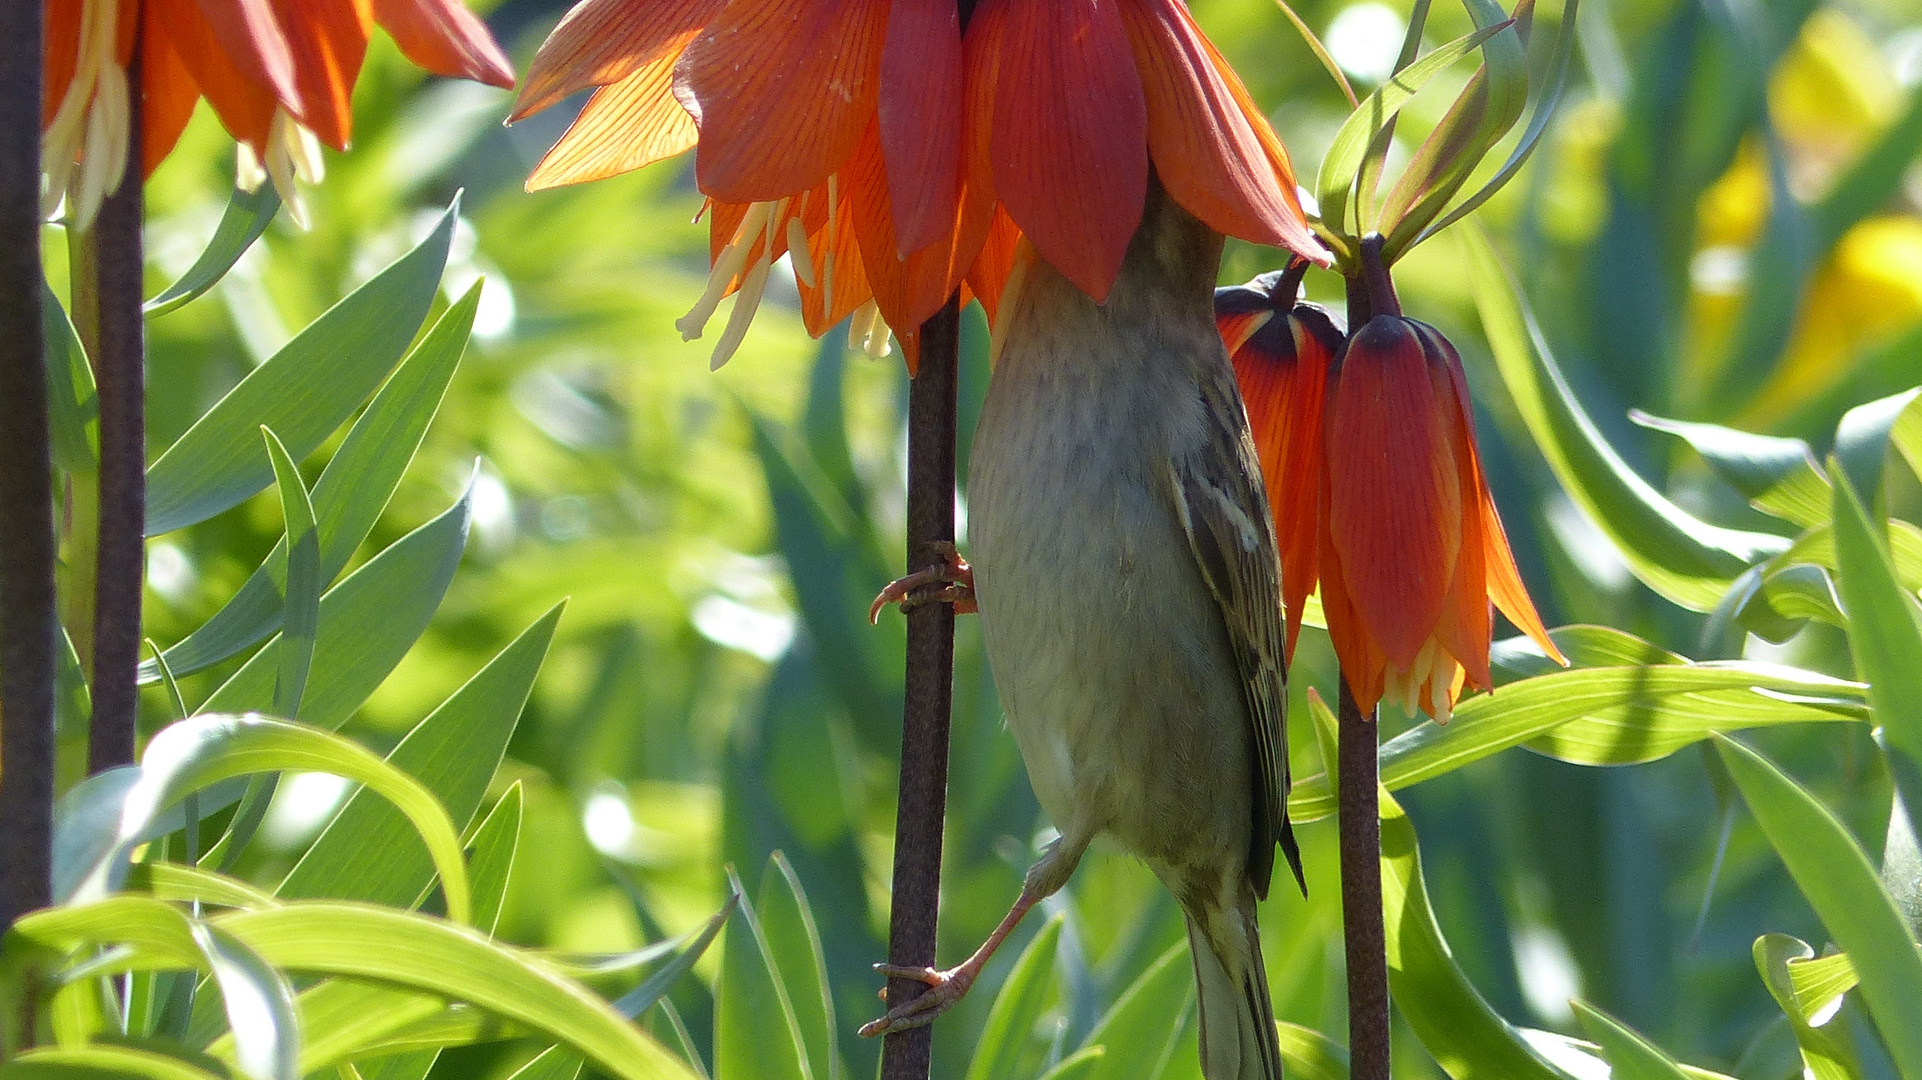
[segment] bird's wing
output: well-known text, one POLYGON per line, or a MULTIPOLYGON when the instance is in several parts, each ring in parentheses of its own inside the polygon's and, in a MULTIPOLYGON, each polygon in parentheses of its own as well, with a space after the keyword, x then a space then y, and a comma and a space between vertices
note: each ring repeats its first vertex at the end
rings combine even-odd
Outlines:
POLYGON ((1245 413, 1226 363, 1222 363, 1218 379, 1204 379, 1201 391, 1209 431, 1192 452, 1178 455, 1172 463, 1175 506, 1199 568, 1220 609, 1242 679, 1255 756, 1254 815, 1249 874, 1259 896, 1265 897, 1272 872, 1274 845, 1280 842, 1299 884, 1303 880, 1299 856, 1287 817, 1286 800, 1290 785, 1286 723, 1287 699, 1277 539, 1245 413))

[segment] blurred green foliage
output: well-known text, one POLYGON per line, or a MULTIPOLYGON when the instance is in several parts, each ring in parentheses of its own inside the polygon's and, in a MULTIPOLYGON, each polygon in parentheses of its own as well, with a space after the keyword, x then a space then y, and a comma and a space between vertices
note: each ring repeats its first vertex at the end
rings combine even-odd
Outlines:
MULTIPOLYGON (((456 191, 464 192, 432 320, 481 279, 468 349, 416 459, 348 570, 444 512, 471 484, 468 551, 428 631, 341 730, 382 753, 564 597, 569 603, 483 807, 516 790, 522 840, 497 918, 503 940, 575 953, 617 953, 701 926, 724 901, 730 864, 752 883, 777 849, 806 894, 825 963, 833 1046, 808 1048, 865 1077, 878 1050, 850 1033, 879 1008, 867 964, 882 957, 903 645, 898 616, 865 626, 866 601, 901 569, 904 371, 846 350, 844 337, 811 343, 777 285, 735 361, 716 375, 671 326, 705 281, 706 235, 685 161, 577 188, 524 195, 518 183, 565 122, 547 113, 505 130, 506 95, 464 83, 420 81, 378 40, 356 94, 357 146, 330 158, 304 233, 280 219, 209 295, 151 322, 150 441, 155 454, 327 307, 427 236, 456 191)), ((1822 455, 1847 408, 1922 382, 1922 16, 1901 1, 1588 0, 1571 88, 1539 154, 1478 217, 1518 280, 1576 396, 1629 467, 1700 519, 1788 537, 1794 528, 1755 509, 1684 441, 1629 424, 1628 410, 1810 440, 1822 455)), ((1620 1046, 1625 1023, 1677 1059, 1758 1080, 1798 1074, 1797 1033, 1750 953, 1763 932, 1830 940, 1713 751, 1693 747, 1644 765, 1596 769, 1511 750, 1402 792, 1437 929, 1498 1019, 1620 1046)), ((1468 249, 1446 233, 1401 264, 1404 303, 1462 347, 1480 401, 1482 449, 1524 573, 1550 624, 1605 623, 1692 658, 1777 660, 1844 679, 1856 674, 1845 634, 1817 618, 1775 643, 1657 596, 1557 483, 1481 334, 1468 249)), ((1081 1046, 1131 985, 1150 986, 1182 932, 1178 909, 1139 864, 1098 850, 937 1030, 937 1076, 959 1080, 1024 947, 1050 949, 994 1076, 1034 1077, 1081 1046)), ((1045 832, 998 709, 975 627, 961 619, 941 959, 958 960, 998 921, 1045 832)), ((270 554, 283 532, 281 495, 271 489, 149 547, 148 635, 168 647, 205 622, 270 554)), ((1261 914, 1277 1016, 1340 1041, 1344 1008, 1332 821, 1301 828, 1309 897, 1278 888, 1261 914)), ((1196 15, 1237 65, 1308 176, 1348 110, 1331 83, 1269 0, 1196 0, 1196 15)), ((1834 809, 1872 859, 1884 847, 1891 781, 1863 723, 1771 728, 1752 739, 1834 809)), ((192 264, 225 207, 233 167, 226 137, 204 112, 148 189, 151 292, 192 264)), ((236 873, 271 885, 333 814, 341 787, 287 780, 236 873)), ((1398 44, 1405 4, 1301 4, 1364 91, 1398 44)), ((703 1061, 727 1060, 709 987, 733 954, 715 949, 669 994, 703 1061)), ((545 1044, 523 1039, 445 1053, 435 1077, 565 1074, 575 1060, 527 1063, 545 1044)), ((492 21, 522 65, 562 9, 548 0, 509 0, 492 21)), ((1467 77, 1462 64, 1409 104, 1391 156, 1403 161, 1467 77)), ((986 328, 976 311, 964 322, 963 443, 986 382, 986 328)), ((1292 685, 1296 717, 1335 677, 1325 636, 1308 633, 1292 685)), ((1863 1076, 1894 1075, 1854 996, 1843 1011, 1863 1076)), ((1889 469, 1881 497, 1894 517, 1922 517, 1922 487, 1907 469, 1889 469)), ((1441 1075, 1407 1020, 1397 1021, 1399 1076, 1441 1075)), ((1224 283, 1271 268, 1275 253, 1231 242, 1224 283)), ((1559 5, 1535 12, 1530 64, 1539 72, 1558 29, 1559 5)), ((238 658, 181 679, 191 707, 238 669, 238 658)), ((1194 1030, 1177 1027, 1165 1076, 1194 1075, 1194 1030)), ((1427 37, 1440 42, 1471 29, 1462 11, 1439 4, 1427 37)), ((1312 725, 1295 725, 1298 776, 1319 772, 1312 725)), ((142 701, 149 731, 178 715, 158 683, 142 701)), ((341 443, 338 433, 302 463, 309 488, 341 443)), ((1166 1009, 1187 1009, 1186 965, 1177 964, 1166 1009)), ((61 291, 63 238, 49 229, 51 279, 61 291)), ((1340 281, 1315 272, 1310 295, 1333 301, 1340 281)), ((1088 1073, 1149 1075, 1084 1058, 1088 1073)))

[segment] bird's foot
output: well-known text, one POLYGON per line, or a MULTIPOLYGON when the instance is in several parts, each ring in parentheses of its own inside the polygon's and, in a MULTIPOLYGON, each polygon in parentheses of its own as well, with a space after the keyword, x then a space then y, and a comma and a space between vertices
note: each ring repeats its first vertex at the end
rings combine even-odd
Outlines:
POLYGON ((876 971, 891 978, 913 979, 926 983, 929 988, 910 1001, 890 1009, 884 1016, 862 1026, 858 1032, 861 1037, 873 1037, 927 1025, 962 999, 968 991, 978 974, 978 966, 968 963, 944 972, 930 967, 916 967, 881 964, 874 965, 876 971))
POLYGON ((889 604, 899 604, 904 613, 926 603, 939 602, 952 604, 957 615, 977 612, 971 566, 961 557, 953 543, 941 542, 931 546, 945 559, 944 563, 912 573, 888 585, 876 598, 870 608, 870 623, 877 622, 880 611, 889 604))

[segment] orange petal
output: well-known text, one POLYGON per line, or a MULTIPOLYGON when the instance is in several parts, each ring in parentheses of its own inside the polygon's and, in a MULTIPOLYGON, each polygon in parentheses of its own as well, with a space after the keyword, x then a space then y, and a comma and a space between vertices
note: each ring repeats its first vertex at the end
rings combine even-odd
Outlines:
POLYGON ((1230 69, 1217 69, 1186 7, 1177 0, 1123 0, 1120 7, 1130 38, 1147 105, 1149 150, 1159 178, 1175 200, 1217 231, 1257 243, 1285 246, 1310 234, 1298 208, 1283 198, 1263 146, 1224 80, 1236 78, 1230 69))
POLYGON ((1022 237, 1018 228, 1003 208, 996 203, 985 242, 966 275, 965 282, 975 298, 979 298, 990 327, 994 324, 1022 237))
POLYGON ((1321 596, 1328 632, 1339 663, 1341 674, 1363 715, 1372 715, 1382 697, 1385 685, 1386 659, 1350 599, 1339 558, 1333 544, 1329 519, 1328 484, 1322 486, 1321 508, 1318 514, 1321 596))
POLYGON ((1105 301, 1142 214, 1148 185, 1147 110, 1130 46, 1115 0, 1021 0, 1009 3, 995 88, 991 152, 995 193, 1043 258, 1097 302, 1105 301))
POLYGON ((1016 0, 978 0, 966 30, 963 42, 964 92, 962 123, 965 180, 971 196, 995 202, 993 179, 992 139, 995 98, 1009 8, 1016 0))
POLYGON ((145 0, 149 32, 166 34, 171 49, 227 130, 237 140, 249 144, 261 157, 265 154, 278 101, 271 87, 247 75, 222 47, 214 26, 203 16, 201 8, 190 0, 145 0))
POLYGON ((701 129, 695 171, 700 190, 718 199, 735 202, 767 201, 797 194, 817 186, 847 161, 874 116, 887 7, 884 0, 794 0, 788 3, 738 2, 727 5, 685 51, 676 74, 676 92, 701 129))
POLYGON ((50 125, 70 88, 77 70, 80 32, 83 13, 83 0, 45 0, 43 8, 43 63, 42 130, 50 125))
POLYGON ((724 0, 584 0, 569 11, 536 52, 508 121, 512 122, 546 108, 582 89, 616 83, 662 55, 677 55, 728 1, 724 0))
POLYGON ((164 32, 149 32, 142 36, 142 138, 143 176, 149 176, 172 151, 193 114, 201 96, 191 74, 178 56, 164 32))
MULTIPOLYGON (((228 63, 248 79, 263 86, 292 113, 298 113, 303 104, 292 49, 282 25, 283 12, 277 16, 273 0, 199 0, 193 6, 228 63)), ((146 25, 149 29, 162 28, 173 34, 176 20, 162 17, 150 3, 146 25)), ((187 54, 176 46, 184 62, 195 68, 187 54)))
POLYGON ((692 119, 670 92, 675 56, 665 54, 619 82, 597 89, 565 134, 543 158, 525 183, 528 191, 603 178, 636 169, 693 148, 698 136, 692 119))
POLYGON ((388 31, 403 54, 423 69, 443 76, 468 78, 504 89, 514 86, 513 68, 484 23, 456 0, 374 0, 375 19, 388 31))
POLYGON ((1265 115, 1227 61, 1206 37, 1202 36, 1199 41, 1222 82, 1227 86, 1244 118, 1262 146, 1275 179, 1276 189, 1291 211, 1282 246, 1318 265, 1326 267, 1332 264, 1332 255, 1307 226, 1305 214, 1300 205, 1296 179, 1285 148, 1265 115))
POLYGON ((351 136, 351 95, 366 53, 372 22, 371 0, 273 0, 294 59, 295 84, 302 105, 295 115, 323 142, 337 150, 345 150, 351 136))
POLYGON ((1329 405, 1324 434, 1328 468, 1331 534, 1355 608, 1391 664, 1408 669, 1435 628, 1448 595, 1461 542, 1464 494, 1420 340, 1407 319, 1378 315, 1350 340, 1329 405))
POLYGON ((940 309, 957 287, 986 239, 990 219, 967 220, 962 208, 951 202, 946 207, 948 222, 939 240, 902 259, 893 226, 887 164, 883 153, 877 120, 855 151, 841 175, 846 184, 844 195, 852 203, 854 223, 868 280, 881 313, 896 334, 904 338, 940 309))
POLYGON ((827 198, 827 183, 810 193, 804 220, 815 281, 813 286, 798 282, 804 323, 812 337, 821 337, 874 297, 866 276, 851 202, 840 194, 845 186, 837 179, 835 200, 827 198), (833 217, 829 218, 830 200, 833 217))
POLYGON ((950 0, 894 0, 888 15, 880 75, 883 91, 877 101, 881 146, 887 165, 898 255, 906 256, 944 238, 953 230, 954 205, 961 190, 959 173, 962 130, 962 45, 957 6, 950 0))

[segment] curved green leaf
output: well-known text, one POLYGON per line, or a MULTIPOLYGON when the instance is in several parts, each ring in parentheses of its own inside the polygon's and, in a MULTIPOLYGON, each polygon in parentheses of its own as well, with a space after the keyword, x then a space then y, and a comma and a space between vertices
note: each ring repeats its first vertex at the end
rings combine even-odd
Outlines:
MULTIPOLYGON (((1859 677, 1868 684, 1868 700, 1894 750, 1922 764, 1922 610, 1899 582, 1884 539, 1886 532, 1875 528, 1855 488, 1839 467, 1834 470, 1834 533, 1838 591, 1850 624, 1849 644, 1859 677)), ((1903 791, 1909 806, 1922 805, 1922 792, 1903 791)))
POLYGON ((272 713, 287 719, 298 719, 301 700, 312 659, 317 631, 322 580, 313 505, 298 469, 272 428, 263 426, 261 430, 280 493, 286 532, 283 578, 286 584, 286 600, 272 713))
POLYGON ((1629 419, 1643 427, 1677 436, 1687 442, 1725 483, 1736 489, 1759 510, 1808 528, 1827 521, 1830 513, 1830 484, 1818 467, 1812 449, 1805 440, 1755 434, 1713 424, 1667 419, 1632 409, 1629 419))
POLYGON ((1757 968, 1767 988, 1787 1017, 1800 1051, 1808 1080, 1859 1080, 1862 1074, 1844 1025, 1827 1026, 1840 1004, 1840 991, 1830 995, 1813 1010, 1796 990, 1791 965, 1814 957, 1814 952, 1804 941, 1782 934, 1766 934, 1756 939, 1752 951, 1757 968))
POLYGON ((232 1037, 232 1060, 244 1073, 259 1080, 297 1080, 300 1076, 300 1031, 294 1009, 292 991, 284 979, 247 946, 222 929, 195 920, 190 928, 220 991, 232 1037))
POLYGON ((244 941, 277 967, 292 971, 378 980, 467 1002, 576 1048, 610 1075, 625 1080, 684 1080, 692 1075, 686 1066, 589 990, 553 971, 536 958, 494 943, 473 929, 397 910, 352 903, 317 901, 218 916, 211 921, 244 941))
POLYGON ((1786 965, 1789 981, 1799 1016, 1812 1023, 1817 1017, 1833 1013, 1841 996, 1858 984, 1859 980, 1846 953, 1837 953, 1819 958, 1789 958, 1786 965))
POLYGON ((1083 1074, 1089 1080, 1133 1080, 1138 1077, 1159 1075, 1178 1043, 1194 998, 1194 981, 1187 943, 1183 940, 1159 957, 1122 993, 1085 1039, 1082 1048, 1103 1047, 1107 1053, 1083 1074))
POLYGON ((189 864, 157 861, 134 864, 125 884, 129 891, 141 891, 165 901, 206 904, 221 907, 249 908, 274 905, 280 903, 273 895, 239 879, 189 864))
POLYGON ((821 942, 802 887, 784 855, 777 851, 771 856, 763 875, 756 910, 771 969, 786 989, 813 1077, 830 1080, 841 1074, 835 1037, 834 1011, 821 942))
MULTIPOLYGON (((383 512, 435 416, 467 343, 480 292, 478 283, 446 311, 374 397, 316 481, 310 494, 318 529, 321 581, 330 582, 342 571, 383 512)), ((280 627, 285 576, 284 538, 224 606, 185 638, 166 651, 164 658, 177 676, 201 670, 261 642, 280 627)), ((158 664, 149 659, 139 669, 142 684, 159 678, 158 664)))
POLYGON ((1058 914, 1049 919, 1021 953, 993 1003, 971 1059, 965 1080, 1021 1080, 1015 1071, 1029 1045, 1052 988, 1055 957, 1064 917, 1058 914))
POLYGON ((1860 979, 1860 992, 1901 1075, 1922 1076, 1922 1027, 1913 1022, 1916 1002, 1922 1001, 1922 954, 1868 859, 1843 824, 1802 787, 1752 749, 1718 734, 1716 746, 1750 809, 1797 884, 1834 940, 1849 954, 1860 979))
MULTIPOLYGON (((1520 744, 1565 761, 1594 766, 1654 761, 1717 731, 1798 723, 1866 719, 1862 685, 1768 663, 1732 661, 1694 664, 1576 669, 1535 676, 1462 701, 1447 726, 1426 721, 1385 743, 1380 752, 1381 781, 1390 791, 1410 786, 1520 744)), ((1325 773, 1296 782, 1289 801, 1290 818, 1302 823, 1334 814, 1335 806, 1325 773)))
POLYGON ((1087 1080, 1108 1054, 1105 1046, 1096 1045, 1085 1047, 1066 1057, 1042 1074, 1039 1080, 1087 1080))
POLYGON ((1365 98, 1344 122, 1324 157, 1316 182, 1316 196, 1324 224, 1335 231, 1344 231, 1351 190, 1371 140, 1428 81, 1511 25, 1500 23, 1482 28, 1439 47, 1399 71, 1365 98))
POLYGON ((399 361, 426 316, 437 293, 459 207, 458 197, 432 233, 418 246, 323 314, 265 363, 253 371, 162 454, 148 469, 147 535, 156 536, 195 524, 233 507, 266 487, 272 471, 253 449, 259 425, 274 427, 298 459, 312 452, 363 403, 399 361))
POLYGON ((1516 285, 1483 234, 1472 230, 1461 235, 1471 265, 1478 311, 1500 374, 1524 422, 1568 494, 1613 541, 1636 576, 1665 598, 1694 611, 1712 611, 1733 581, 1752 564, 1787 550, 1790 542, 1780 536, 1715 527, 1688 514, 1636 474, 1609 445, 1582 408, 1560 372, 1516 285))
POLYGON ((1573 1001, 1571 1006, 1610 1064, 1612 1080, 1687 1080, 1686 1075, 1672 1058, 1641 1036, 1599 1010, 1580 1001, 1573 1001))
POLYGON ((739 902, 739 894, 731 893, 721 909, 702 926, 673 944, 679 951, 672 960, 634 989, 613 1003, 616 1010, 635 1020, 663 999, 671 987, 693 967, 718 935, 739 902))
POLYGON ((1286 1075, 1302 1080, 1348 1080, 1350 1074, 1347 1050, 1318 1031, 1288 1022, 1278 1022, 1280 1052, 1286 1069, 1286 1075))
POLYGON ((507 1080, 575 1080, 584 1066, 584 1060, 568 1047, 556 1045, 547 1049, 512 1074, 507 1080))
POLYGON ((361 782, 393 803, 413 825, 442 877, 450 912, 457 921, 467 921, 470 911, 467 878, 457 831, 432 793, 412 778, 353 742, 323 730, 251 714, 242 716, 207 714, 171 725, 154 736, 144 752, 137 780, 125 789, 120 817, 103 854, 81 873, 75 897, 80 902, 112 891, 125 876, 127 854, 157 814, 187 794, 225 780, 249 774, 291 770, 325 772, 361 782))
POLYGON ((25 1051, 0 1067, 0 1080, 234 1080, 232 1074, 203 1068, 199 1065, 155 1050, 99 1043, 76 1047, 46 1047, 25 1051))
POLYGON ((98 471, 98 439, 99 405, 92 369, 70 318, 56 295, 42 280, 42 309, 53 464, 71 474, 92 474, 98 471))
POLYGON ((723 941, 720 978, 716 990, 714 1052, 716 1074, 722 1078, 748 1076, 763 1080, 829 1080, 812 1074, 807 1044, 791 997, 766 938, 757 913, 730 866, 729 883, 740 898, 739 921, 723 941))
POLYGON ((1866 496, 1868 505, 1877 508, 1877 516, 1884 516, 1880 509, 1884 504, 1882 477, 1893 430, 1922 393, 1922 386, 1853 407, 1847 412, 1838 425, 1833 453, 1861 496, 1866 496))
MULTIPOLYGON (((464 550, 471 514, 472 485, 442 514, 401 538, 323 595, 309 679, 303 694, 303 721, 320 727, 338 728, 384 680, 423 633, 446 592, 464 550)), ((252 657, 201 705, 201 711, 238 712, 271 708, 278 671, 280 642, 276 637, 252 657)))
POLYGON ((175 310, 208 291, 220 281, 246 251, 264 232, 278 211, 281 201, 273 184, 262 182, 251 193, 238 186, 233 190, 227 207, 206 247, 182 276, 145 304, 142 311, 150 318, 175 310))

